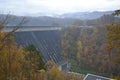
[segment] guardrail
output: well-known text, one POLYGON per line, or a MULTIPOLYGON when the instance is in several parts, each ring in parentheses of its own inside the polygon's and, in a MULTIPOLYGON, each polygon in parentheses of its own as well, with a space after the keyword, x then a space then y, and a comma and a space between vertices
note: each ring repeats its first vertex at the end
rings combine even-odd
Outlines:
MULTIPOLYGON (((44 28, 42 27, 43 28, 39 27, 28 27, 24 28, 25 27, 21 28, 20 27, 17 31, 16 29, 16 32, 29 31, 39 31, 52 30, 61 30, 63 28, 59 27, 51 27, 47 28, 49 27, 44 28)), ((5 28, 1 31, 5 32, 9 32, 13 30, 15 28, 7 28, 9 27, 5 28)))

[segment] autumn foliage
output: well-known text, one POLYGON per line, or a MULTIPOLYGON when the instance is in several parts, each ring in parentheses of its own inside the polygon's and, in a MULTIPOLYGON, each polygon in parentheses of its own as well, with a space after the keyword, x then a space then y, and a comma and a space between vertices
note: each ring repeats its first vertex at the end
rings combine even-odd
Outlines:
POLYGON ((69 75, 69 74, 59 70, 58 66, 54 64, 52 63, 54 62, 49 61, 46 63, 45 64, 42 60, 42 57, 40 56, 40 52, 36 50, 36 48, 32 44, 27 47, 24 48, 24 47, 17 45, 18 44, 14 41, 14 37, 12 35, 15 33, 7 32, 3 32, 2 30, 3 26, 1 24, 0 29, 0 80, 81 80, 84 78, 80 78, 75 76, 74 77, 70 75, 74 75, 72 74, 69 75), (46 66, 50 66, 49 68, 46 66))
MULTIPOLYGON (((63 28, 61 34, 62 32, 62 39, 63 55, 70 60, 71 64, 71 71, 75 71, 81 73, 92 73, 106 76, 116 78, 114 77, 119 78, 120 74, 120 25, 119 21, 115 20, 112 15, 107 15, 109 16, 103 16, 99 21, 98 19, 94 20, 91 23, 88 19, 88 22, 90 22, 90 26, 93 22, 95 25, 96 26, 88 27, 77 27, 73 26, 71 27, 63 28), (105 24, 107 20, 109 20, 109 24, 105 24), (100 21, 102 22, 104 23, 100 23, 100 21)), ((113 14, 114 15, 118 15, 120 14, 120 10, 116 10, 113 14)))

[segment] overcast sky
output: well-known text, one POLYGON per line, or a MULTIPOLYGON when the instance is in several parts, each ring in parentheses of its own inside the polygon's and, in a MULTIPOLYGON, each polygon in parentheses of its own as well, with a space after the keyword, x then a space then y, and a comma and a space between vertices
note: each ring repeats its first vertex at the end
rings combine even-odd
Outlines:
POLYGON ((94 11, 106 11, 120 9, 120 0, 0 0, 0 9, 2 13, 7 13, 9 12, 13 14, 22 15, 32 14, 39 13, 50 13, 59 14, 75 12, 79 12, 94 11))

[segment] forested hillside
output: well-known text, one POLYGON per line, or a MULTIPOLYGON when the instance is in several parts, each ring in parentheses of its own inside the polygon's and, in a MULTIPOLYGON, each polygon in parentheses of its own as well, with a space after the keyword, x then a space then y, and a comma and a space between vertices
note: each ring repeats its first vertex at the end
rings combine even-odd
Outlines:
MULTIPOLYGON (((74 70, 80 72, 81 69, 84 68, 82 69, 87 69, 96 71, 98 68, 102 63, 103 61, 104 63, 104 59, 106 55, 107 57, 106 38, 106 29, 104 27, 100 27, 101 26, 97 27, 89 28, 85 27, 87 28, 82 28, 74 27, 64 28, 62 31, 63 35, 62 37, 63 53, 64 56, 70 59, 72 67, 73 72, 74 70), (76 65, 80 64, 79 65, 79 66, 76 65)), ((101 68, 99 68, 99 69, 103 69, 101 68)), ((101 67, 103 67, 102 65, 101 67)), ((102 70, 98 70, 100 71, 102 70)))
POLYGON ((120 25, 116 23, 114 23, 113 27, 110 28, 110 24, 106 26, 108 27, 106 28, 104 24, 103 26, 87 27, 81 28, 77 27, 73 27, 63 28, 62 33, 62 41, 63 51, 63 55, 70 60, 71 64, 71 71, 73 71, 81 73, 91 73, 108 76, 110 77, 111 75, 115 76, 119 76, 120 74, 119 69, 120 71, 120 67, 119 60, 120 59, 119 52, 119 47, 120 41, 119 43, 120 33, 120 25), (114 45, 115 44, 117 45, 113 48, 113 46, 112 45, 112 49, 110 48, 112 50, 112 54, 111 51, 109 49, 110 45, 108 48, 109 43, 110 44, 114 45), (115 43, 111 43, 114 39, 115 39, 115 43), (112 36, 113 38, 109 37, 112 36), (113 33, 114 32, 116 33, 113 34, 113 33), (116 34, 116 38, 115 36, 116 34), (117 43, 116 41, 117 39, 117 43), (115 28, 117 29, 114 29, 115 28), (110 41, 111 39, 111 42, 110 41))
POLYGON ((90 25, 95 26, 101 25, 112 24, 114 22, 118 22, 119 23, 120 22, 120 18, 118 17, 117 17, 110 15, 103 15, 102 17, 95 19, 91 20, 87 20, 86 23, 88 26, 92 26, 90 25))

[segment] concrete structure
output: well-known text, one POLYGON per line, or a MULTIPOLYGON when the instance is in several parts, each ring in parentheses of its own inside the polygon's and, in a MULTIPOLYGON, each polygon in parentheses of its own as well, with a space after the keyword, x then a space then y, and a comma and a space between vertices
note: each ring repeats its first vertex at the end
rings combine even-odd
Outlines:
MULTIPOLYGON (((27 46, 32 44, 33 45, 38 49, 39 52, 40 50, 40 54, 43 58, 43 60, 46 64, 47 61, 54 61, 52 62, 56 63, 57 66, 59 66, 59 69, 65 71, 69 71, 70 66, 68 62, 68 60, 67 60, 61 56, 62 49, 61 46, 61 34, 60 32, 61 28, 24 28, 17 30, 14 34, 15 41, 19 44, 17 45, 23 45, 21 46, 27 47, 27 46)), ((4 29, 5 32, 8 32, 12 30, 13 29, 6 28, 8 29, 4 29)))
POLYGON ((92 74, 87 74, 83 80, 112 80, 112 79, 105 77, 92 74))

